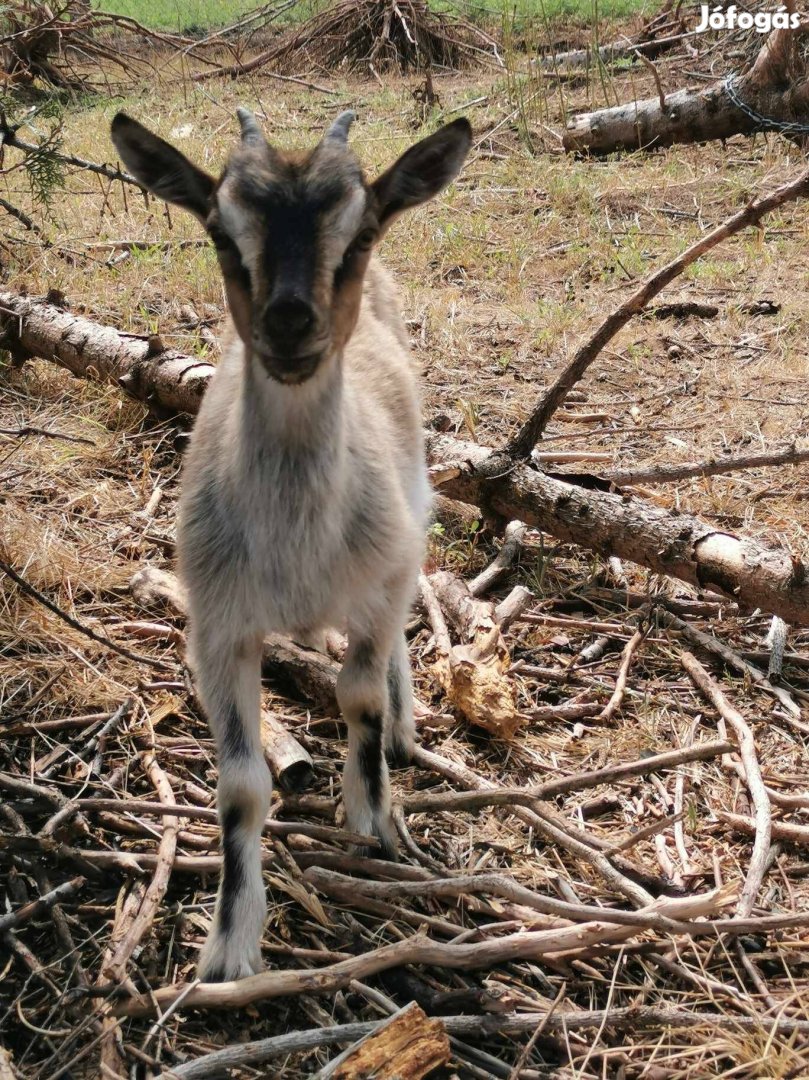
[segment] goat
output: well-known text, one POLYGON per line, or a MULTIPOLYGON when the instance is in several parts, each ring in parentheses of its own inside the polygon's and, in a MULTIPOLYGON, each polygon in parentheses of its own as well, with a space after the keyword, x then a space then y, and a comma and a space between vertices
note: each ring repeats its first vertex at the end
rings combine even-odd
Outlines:
POLYGON ((198 974, 206 981, 238 979, 261 969, 260 943, 267 907, 261 872, 260 837, 271 794, 271 782, 259 735, 261 642, 268 632, 284 632, 300 640, 339 624, 348 630, 348 648, 337 686, 338 702, 349 729, 343 795, 349 829, 379 838, 383 855, 396 858, 396 835, 391 818, 387 757, 397 765, 409 761, 414 744, 411 677, 404 627, 421 563, 430 499, 422 435, 419 394, 393 282, 372 252, 399 214, 433 197, 457 175, 472 142, 469 121, 458 119, 416 144, 369 185, 347 141, 353 112, 338 115, 313 152, 290 156, 268 143, 252 113, 238 109, 242 140, 217 181, 140 123, 119 112, 112 122, 112 139, 127 168, 152 193, 191 212, 202 222, 217 251, 232 323, 229 342, 201 406, 185 462, 177 530, 179 566, 189 594, 189 656, 200 698, 216 741, 223 864, 212 927, 201 954, 198 974))

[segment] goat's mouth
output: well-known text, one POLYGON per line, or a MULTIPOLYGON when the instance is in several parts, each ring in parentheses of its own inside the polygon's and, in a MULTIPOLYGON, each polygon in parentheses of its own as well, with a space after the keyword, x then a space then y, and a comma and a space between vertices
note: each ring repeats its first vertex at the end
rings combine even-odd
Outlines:
POLYGON ((260 360, 268 376, 277 382, 287 386, 299 385, 311 378, 315 373, 323 358, 323 353, 314 353, 306 355, 291 357, 281 357, 270 354, 260 354, 260 360))

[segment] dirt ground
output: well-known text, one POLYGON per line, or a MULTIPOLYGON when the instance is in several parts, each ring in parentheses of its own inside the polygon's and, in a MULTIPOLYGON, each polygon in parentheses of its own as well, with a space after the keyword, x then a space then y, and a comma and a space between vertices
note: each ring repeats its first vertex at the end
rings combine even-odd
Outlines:
MULTIPOLYGON (((100 1077, 99 1048, 110 1035, 105 1002, 88 994, 153 874, 81 859, 79 851, 154 853, 165 821, 138 811, 87 810, 41 833, 62 798, 155 799, 152 753, 177 803, 213 806, 216 771, 206 725, 181 673, 182 620, 161 609, 145 610, 132 599, 128 581, 144 565, 171 570, 183 420, 156 416, 109 385, 76 379, 43 359, 0 368, 0 557, 74 620, 167 667, 158 671, 94 643, 4 576, 0 583, 0 896, 8 912, 77 874, 88 879, 56 908, 4 933, 0 957, 0 1035, 21 1078, 100 1077), (99 743, 89 740, 126 703, 114 727, 99 743)), ((382 258, 396 273, 425 394, 425 421, 494 447, 512 433, 571 350, 642 278, 757 194, 798 175, 804 164, 798 148, 773 135, 597 161, 575 160, 561 153, 562 110, 656 93, 646 69, 579 83, 530 82, 531 101, 521 110, 508 97, 505 75, 489 68, 434 78, 441 108, 423 124, 413 93, 418 78, 342 79, 319 73, 337 92, 330 96, 263 78, 191 84, 160 64, 162 77, 122 99, 89 99, 64 111, 63 150, 96 161, 113 161, 108 121, 122 107, 215 171, 235 136, 237 103, 256 109, 270 138, 288 147, 312 144, 340 107, 358 111, 351 143, 371 174, 443 119, 466 113, 475 127, 475 149, 459 181, 438 200, 400 223, 383 244, 382 258)), ((430 1015, 536 1012, 636 1007, 638 1021, 583 1030, 550 1024, 528 1048, 529 1032, 461 1039, 439 1077, 797 1077, 809 1075, 808 1029, 775 1022, 809 1020, 806 929, 791 928, 695 938, 646 929, 622 942, 462 972, 431 964, 383 972, 324 996, 300 994, 231 1011, 176 1010, 154 1029, 152 1017, 124 1021, 117 1032, 127 1076, 152 1076, 229 1044, 378 1017, 416 997, 430 1015), (709 1015, 693 1026, 641 1020, 642 1012, 676 1008, 709 1015)), ((607 455, 570 466, 577 471, 691 461, 801 441, 808 425, 809 256, 806 205, 798 203, 723 244, 679 278, 659 299, 713 303, 716 318, 637 318, 602 352, 568 411, 549 426, 543 447, 607 455)), ((430 707, 421 734, 426 748, 504 787, 522 787, 717 738, 717 711, 695 691, 680 662, 683 639, 653 615, 632 664, 624 703, 610 723, 536 718, 547 705, 607 703, 638 614, 626 592, 695 601, 694 589, 625 564, 621 573, 601 555, 532 533, 509 580, 533 590, 536 620, 517 622, 507 634, 522 729, 507 744, 461 722, 441 703, 431 627, 418 613, 410 628, 418 697, 430 707), (601 635, 610 639, 603 656, 567 671, 583 647, 601 635)), ((72 171, 40 219, 51 246, 14 227, 2 242, 5 285, 37 294, 60 289, 71 309, 134 334, 155 334, 191 354, 213 357, 224 301, 214 258, 191 219, 86 172, 72 171), (148 240, 145 250, 112 245, 148 240), (189 328, 188 306, 204 321, 189 328)), ((724 757, 563 795, 543 804, 569 828, 606 847, 626 841, 625 858, 654 897, 698 892, 745 877, 752 843, 716 811, 752 815, 747 785, 724 757), (659 835, 631 836, 656 821, 659 835)), ((271 914, 263 946, 268 965, 280 968, 317 967, 413 935, 421 923, 430 937, 478 940, 549 923, 483 889, 488 899, 409 897, 378 907, 317 892, 301 872, 324 849, 337 870, 352 866, 339 835, 326 839, 265 837, 271 914)), ((420 854, 403 853, 403 865, 435 874, 498 872, 545 896, 600 906, 631 906, 590 860, 545 837, 508 810, 408 812, 406 826, 420 854)), ((808 558, 805 466, 789 466, 644 488, 647 497, 808 558)), ((807 630, 790 628, 784 674, 802 718, 704 651, 698 654, 753 728, 765 782, 776 794, 805 794, 801 806, 774 805, 774 820, 802 824, 806 810, 807 630)), ((131 991, 190 980, 212 907, 216 874, 175 870, 150 926, 125 968, 131 991)), ((316 799, 273 803, 277 818, 338 827, 343 726, 320 707, 268 685, 264 701, 313 755, 316 799)), ((476 519, 444 507, 431 531, 430 564, 470 578, 500 546, 476 519)), ((806 831, 775 843, 754 916, 806 913, 806 831)), ((711 596, 687 620, 765 668, 769 613, 740 613, 711 596)), ((320 1047, 229 1075, 311 1077, 339 1050, 320 1047)), ((396 796, 469 787, 415 766, 394 774, 396 796)), ((213 823, 184 820, 176 855, 216 853, 213 823)), ((5 197, 30 211, 25 179, 9 173, 5 197)), ((682 59, 659 64, 665 88, 682 85, 682 59)))

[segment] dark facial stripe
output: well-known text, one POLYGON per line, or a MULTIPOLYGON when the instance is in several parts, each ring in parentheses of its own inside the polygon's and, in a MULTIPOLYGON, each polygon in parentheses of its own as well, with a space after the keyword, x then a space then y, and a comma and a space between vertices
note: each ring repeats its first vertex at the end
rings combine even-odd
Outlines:
POLYGON ((339 171, 312 170, 307 164, 297 166, 289 162, 274 175, 252 175, 239 170, 237 185, 239 199, 253 210, 262 213, 272 209, 287 209, 300 206, 313 215, 326 212, 335 206, 344 196, 349 185, 361 183, 361 175, 356 165, 347 168, 345 162, 339 171))
POLYGON ((383 723, 381 714, 362 713, 360 720, 363 730, 363 736, 358 757, 359 767, 368 793, 369 801, 374 808, 380 805, 383 782, 382 772, 383 766, 383 723))
POLYGON ((312 207, 304 205, 275 209, 265 215, 266 237, 263 255, 266 276, 272 292, 279 288, 308 300, 311 295, 317 258, 317 234, 318 214, 312 207))
POLYGON ((222 842, 223 862, 219 914, 220 926, 223 933, 227 935, 232 928, 234 907, 243 885, 244 871, 240 839, 238 834, 242 819, 242 810, 238 807, 230 807, 224 814, 222 820, 222 842))

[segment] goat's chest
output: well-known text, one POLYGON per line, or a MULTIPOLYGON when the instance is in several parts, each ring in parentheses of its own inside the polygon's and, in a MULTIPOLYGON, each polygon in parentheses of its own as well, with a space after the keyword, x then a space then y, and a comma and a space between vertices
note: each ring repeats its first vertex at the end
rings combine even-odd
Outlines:
POLYGON ((246 558, 243 584, 249 591, 248 600, 259 607, 273 629, 287 630, 335 624, 346 614, 352 589, 359 577, 378 575, 378 537, 373 533, 372 510, 364 496, 336 464, 315 456, 275 457, 267 468, 257 471, 240 495, 246 558))

